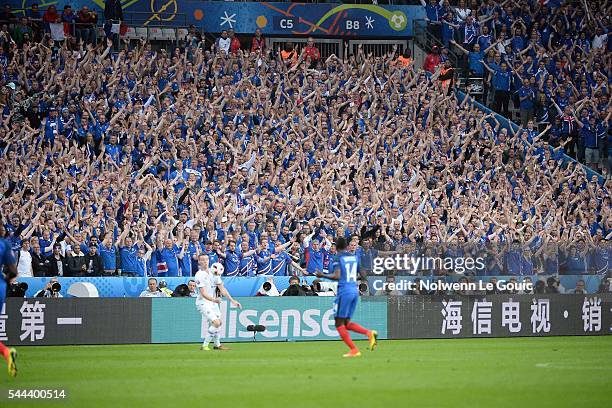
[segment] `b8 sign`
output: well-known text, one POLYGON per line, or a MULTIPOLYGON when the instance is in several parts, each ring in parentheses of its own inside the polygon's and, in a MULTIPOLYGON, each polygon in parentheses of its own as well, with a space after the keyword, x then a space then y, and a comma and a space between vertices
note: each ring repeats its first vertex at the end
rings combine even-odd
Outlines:
POLYGON ((358 20, 346 20, 345 23, 345 29, 350 31, 351 30, 360 30, 360 21, 358 20))

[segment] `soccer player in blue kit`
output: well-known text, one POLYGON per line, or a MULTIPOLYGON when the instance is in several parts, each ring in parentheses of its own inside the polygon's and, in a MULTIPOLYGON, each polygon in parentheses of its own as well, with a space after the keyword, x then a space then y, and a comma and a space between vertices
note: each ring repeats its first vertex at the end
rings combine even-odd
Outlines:
MULTIPOLYGON (((0 220, 0 269, 1 273, 0 274, 0 313, 1 313, 5 302, 7 289, 7 284, 17 275, 16 262, 9 242, 3 238, 5 235, 4 223, 0 220)), ((15 349, 6 347, 1 341, 0 343, 0 353, 8 363, 8 374, 13 377, 17 376, 16 357, 17 353, 15 349)))
POLYGON ((359 294, 357 281, 359 261, 356 255, 347 252, 348 243, 344 237, 338 237, 336 240, 336 249, 338 253, 334 259, 330 269, 332 274, 315 273, 317 277, 330 279, 338 281, 338 287, 337 294, 334 305, 335 319, 335 326, 341 338, 351 350, 342 357, 358 357, 362 355, 353 342, 347 330, 353 331, 367 336, 369 341, 369 347, 372 351, 377 344, 377 332, 374 330, 369 330, 364 328, 358 324, 350 321, 355 310, 359 299, 359 294))

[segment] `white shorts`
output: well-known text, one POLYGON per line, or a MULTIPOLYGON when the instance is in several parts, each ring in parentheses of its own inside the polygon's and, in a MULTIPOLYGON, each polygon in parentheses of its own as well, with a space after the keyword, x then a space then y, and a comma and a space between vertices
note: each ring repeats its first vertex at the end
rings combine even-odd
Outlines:
POLYGON ((200 303, 195 305, 199 313, 204 317, 210 322, 221 319, 221 312, 218 304, 214 303, 200 303))

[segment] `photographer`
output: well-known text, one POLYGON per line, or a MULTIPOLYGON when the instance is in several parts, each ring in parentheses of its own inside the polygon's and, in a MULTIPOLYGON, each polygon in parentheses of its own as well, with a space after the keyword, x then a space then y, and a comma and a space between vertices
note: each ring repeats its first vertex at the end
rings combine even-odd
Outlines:
POLYGON ((401 292, 397 290, 394 288, 395 284, 396 280, 394 275, 389 275, 386 277, 386 281, 383 288, 376 291, 375 296, 398 296, 402 294, 401 292), (390 289, 393 287, 394 289, 390 289))
POLYGON ((363 278, 360 278, 358 288, 360 297, 361 296, 370 296, 370 292, 368 283, 367 279, 363 278))
POLYGON ((29 287, 27 283, 25 282, 19 282, 15 280, 14 280, 8 284, 6 291, 6 297, 18 297, 22 298, 26 297, 26 293, 29 287))
POLYGON ((189 297, 193 297, 195 298, 197 297, 196 288, 197 287, 196 284, 195 280, 191 279, 190 279, 187 284, 189 292, 189 297))
POLYGON ((256 296, 280 296, 280 294, 274 283, 273 277, 269 277, 267 281, 263 283, 261 288, 257 292, 256 296))
POLYGON ((559 278, 556 276, 552 276, 548 278, 547 277, 546 283, 547 285, 545 289, 545 293, 549 294, 550 293, 565 293, 565 287, 561 286, 559 278))
POLYGON ((603 278, 598 288, 597 293, 609 293, 610 291, 610 282, 609 278, 603 278))
POLYGON ((58 277, 54 277, 46 284, 45 288, 36 293, 33 297, 56 298, 61 298, 63 297, 60 292, 61 288, 61 284, 58 281, 58 277))
POLYGON ((412 289, 406 291, 405 295, 419 295, 428 294, 426 290, 422 289, 422 279, 419 278, 415 278, 413 282, 412 289))
POLYGON ((575 289, 572 290, 568 293, 575 294, 583 294, 581 295, 587 294, 587 292, 585 288, 585 282, 583 279, 579 279, 576 283, 576 285, 575 289))
POLYGON ((169 289, 166 281, 165 280, 161 280, 159 283, 159 290, 167 296, 165 297, 172 297, 173 293, 173 291, 169 289))
POLYGON ((191 280, 186 284, 181 284, 177 286, 173 292, 172 291, 171 297, 193 297, 190 291, 192 283, 195 284, 195 281, 191 280))
POLYGON ((161 291, 158 287, 158 283, 156 278, 149 278, 148 281, 148 287, 144 290, 143 290, 139 296, 140 297, 168 297, 168 296, 165 292, 161 291))
POLYGON ((306 292, 304 290, 300 285, 300 279, 296 276, 291 276, 289 280, 289 287, 283 291, 281 295, 284 296, 306 296, 306 292))

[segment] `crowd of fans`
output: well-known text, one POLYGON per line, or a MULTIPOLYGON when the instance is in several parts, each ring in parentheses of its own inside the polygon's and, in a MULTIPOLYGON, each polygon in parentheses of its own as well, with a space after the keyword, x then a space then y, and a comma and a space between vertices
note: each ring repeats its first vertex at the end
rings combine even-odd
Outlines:
POLYGON ((521 126, 527 127, 530 122, 541 131, 548 129, 544 139, 555 147, 566 141, 567 153, 596 170, 609 172, 612 166, 612 141, 609 135, 609 89, 612 42, 608 41, 611 5, 609 1, 586 1, 552 0, 543 1, 521 0, 456 1, 452 6, 448 0, 421 0, 426 12, 430 30, 451 50, 466 57, 466 78, 485 78, 485 102, 503 116, 511 118, 510 104, 519 114, 521 126))
MULTIPOLYGON (((17 251, 19 276, 194 276, 198 254, 207 253, 211 262, 223 262, 226 276, 309 274, 326 270, 335 251, 332 239, 341 235, 351 238, 350 249, 360 255, 362 271, 371 271, 374 257, 395 251, 455 258, 474 253, 486 257, 486 266, 479 275, 600 274, 608 273, 612 227, 609 180, 588 177, 582 166, 562 161, 568 138, 553 144, 531 119, 517 133, 501 127, 494 117, 478 110, 469 96, 461 102, 445 86, 440 65, 429 75, 395 51, 378 57, 359 50, 353 55, 323 57, 312 40, 303 49, 289 44, 285 49, 267 49, 260 33, 243 49, 228 32, 212 45, 192 30, 183 45, 169 52, 153 49, 149 42, 123 43, 117 53, 110 38, 93 44, 84 38, 57 43, 43 34, 40 41, 17 42, 9 29, 3 31, 4 64, 0 64, 1 105, 0 154, 2 232, 17 251)), ((599 107, 599 101, 582 105, 607 115, 607 106, 599 107)), ((435 268, 418 273, 438 275, 454 272, 435 268)))

